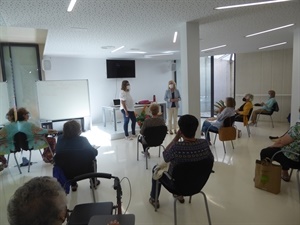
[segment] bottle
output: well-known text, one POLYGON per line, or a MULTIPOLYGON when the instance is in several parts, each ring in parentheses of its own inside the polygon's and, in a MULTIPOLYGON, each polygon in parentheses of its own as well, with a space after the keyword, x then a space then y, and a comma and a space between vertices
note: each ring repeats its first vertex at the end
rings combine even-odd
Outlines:
POLYGON ((156 97, 157 96, 153 95, 153 102, 156 102, 156 97))

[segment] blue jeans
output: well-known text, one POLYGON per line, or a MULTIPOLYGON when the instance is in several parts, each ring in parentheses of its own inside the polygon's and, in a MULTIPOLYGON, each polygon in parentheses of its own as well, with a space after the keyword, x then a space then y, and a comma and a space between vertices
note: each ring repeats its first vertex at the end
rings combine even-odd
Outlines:
POLYGON ((133 135, 137 134, 135 133, 136 119, 135 115, 133 111, 128 111, 128 117, 126 117, 125 111, 123 108, 121 111, 123 115, 124 121, 123 130, 124 128, 125 136, 127 137, 129 136, 128 129, 129 120, 131 120, 132 135, 133 135))
POLYGON ((210 138, 209 131, 216 132, 218 132, 218 128, 214 126, 212 126, 210 122, 206 121, 203 122, 205 123, 203 123, 201 131, 204 133, 205 137, 205 139, 209 142, 210 142, 210 138))

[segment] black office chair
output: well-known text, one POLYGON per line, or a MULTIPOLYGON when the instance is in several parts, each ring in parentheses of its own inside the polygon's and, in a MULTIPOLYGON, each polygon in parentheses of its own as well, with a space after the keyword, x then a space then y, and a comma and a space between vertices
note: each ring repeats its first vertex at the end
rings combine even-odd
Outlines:
POLYGON ((299 176, 300 168, 300 154, 297 153, 292 151, 286 150, 282 150, 277 152, 272 156, 271 161, 271 162, 273 161, 275 156, 280 153, 284 152, 288 152, 297 156, 298 156, 299 160, 298 162, 299 162, 297 167, 295 167, 291 168, 291 171, 289 175, 290 178, 293 172, 293 169, 297 169, 297 180, 298 186, 299 200, 300 202, 300 174, 299 176))
POLYGON ((262 112, 257 115, 257 120, 255 126, 257 126, 260 116, 261 115, 265 115, 270 116, 270 117, 272 124, 273 129, 274 127, 272 116, 274 112, 278 112, 279 110, 279 106, 277 102, 275 102, 272 107, 270 112, 262 112))
MULTIPOLYGON (((20 166, 16 157, 16 153, 24 151, 29 151, 29 157, 28 168, 28 172, 30 172, 31 160, 32 150, 34 150, 33 148, 29 148, 26 134, 22 132, 19 132, 14 135, 14 143, 15 149, 9 153, 14 153, 14 157, 20 174, 22 174, 22 172, 20 168, 20 166)), ((37 137, 42 139, 47 143, 50 150, 53 156, 52 148, 51 150, 51 148, 47 141, 46 137, 43 135, 37 135, 37 137)), ((40 149, 38 149, 41 155, 42 157, 42 153, 40 149)), ((10 162, 9 161, 10 154, 8 156, 8 160, 6 161, 10 162)))
POLYGON ((224 141, 231 141, 231 143, 234 150, 234 146, 232 141, 236 139, 236 129, 234 126, 235 118, 235 114, 234 116, 228 117, 224 120, 223 125, 218 131, 210 131, 209 128, 207 132, 210 132, 215 133, 214 143, 215 145, 217 135, 219 135, 219 140, 222 141, 224 150, 224 153, 226 153, 226 150, 224 141))
POLYGON ((164 140, 167 133, 167 126, 163 125, 164 126, 158 126, 145 128, 144 135, 139 135, 137 139, 137 161, 139 161, 139 143, 142 143, 142 138, 144 138, 147 144, 147 146, 144 153, 146 157, 146 169, 148 169, 148 152, 151 147, 159 147, 159 156, 160 158, 160 154, 161 146, 164 150, 165 149, 163 145, 162 144, 164 140))
MULTIPOLYGON (((106 173, 89 173, 78 176, 68 182, 77 182, 86 179, 94 179, 101 178, 110 179, 114 179, 113 189, 116 190, 117 202, 115 206, 112 202, 96 202, 94 197, 94 203, 87 203, 76 205, 73 210, 68 210, 69 214, 67 225, 88 225, 90 218, 96 215, 112 215, 115 208, 115 214, 122 214, 121 197, 122 199, 122 190, 119 178, 106 173)), ((94 194, 94 188, 92 188, 94 194)))
MULTIPOLYGON (((244 119, 243 115, 236 115, 235 120, 235 122, 243 122, 245 125, 244 120, 244 119)), ((248 135, 249 138, 251 133, 250 130, 249 124, 248 121, 246 125, 243 126, 246 126, 247 131, 248 135)), ((249 122, 253 109, 254 108, 251 108, 247 116, 249 122)))
MULTIPOLYGON (((214 158, 208 158, 197 162, 193 162, 183 163, 176 165, 173 170, 172 177, 166 172, 164 172, 165 179, 161 179, 156 181, 156 193, 158 193, 158 186, 160 182, 168 191, 174 195, 181 196, 189 196, 189 203, 191 203, 192 196, 196 194, 201 193, 204 198, 207 216, 209 224, 211 224, 211 220, 207 200, 207 198, 205 194, 202 190, 210 176, 213 166, 214 162, 214 158), (170 186, 170 181, 173 183, 170 186)), ((174 224, 177 225, 177 216, 176 203, 178 199, 174 196, 174 224)), ((156 195, 155 200, 155 211, 157 211, 157 205, 158 199, 157 195, 156 195)))

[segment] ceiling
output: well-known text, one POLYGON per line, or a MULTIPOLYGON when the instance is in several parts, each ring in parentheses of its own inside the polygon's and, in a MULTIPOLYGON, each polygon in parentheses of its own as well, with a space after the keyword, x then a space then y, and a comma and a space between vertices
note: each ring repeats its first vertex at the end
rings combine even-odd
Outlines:
POLYGON ((125 52, 132 50, 144 51, 148 54, 157 54, 169 51, 176 52, 172 55, 163 56, 152 58, 172 60, 180 58, 180 31, 185 22, 199 22, 200 36, 200 50, 201 56, 232 53, 255 52, 260 47, 286 41, 287 44, 265 50, 271 50, 287 48, 292 48, 293 40, 293 30, 300 27, 300 0, 290 1, 279 3, 231 9, 217 10, 213 8, 220 6, 261 1, 249 0, 123 0, 78 0, 72 12, 66 12, 70 0, 0 0, 0 42, 45 43, 44 56, 60 56, 108 58, 125 58, 136 59, 145 58, 145 54, 126 54, 125 52), (245 38, 245 35, 285 25, 295 22, 295 26, 252 37, 245 38), (227 45, 226 47, 202 53, 201 50, 221 45, 227 45), (114 48, 106 46, 120 47, 124 45, 126 47, 114 53, 110 53, 114 48), (179 32, 176 44, 172 42, 175 30, 179 32))

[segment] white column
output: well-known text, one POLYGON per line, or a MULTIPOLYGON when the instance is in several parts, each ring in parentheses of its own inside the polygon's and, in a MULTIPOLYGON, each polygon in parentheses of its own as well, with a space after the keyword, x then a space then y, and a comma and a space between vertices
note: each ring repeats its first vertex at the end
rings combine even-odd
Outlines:
POLYGON ((292 88, 291 95, 292 93, 291 102, 291 124, 292 126, 298 121, 299 117, 300 97, 300 63, 299 65, 300 57, 300 28, 297 28, 294 32, 293 51, 293 60, 292 79, 292 88))
MULTIPOLYGON (((200 115, 200 57, 199 50, 200 52, 199 41, 199 23, 195 22, 188 22, 182 26, 180 34, 181 61, 181 72, 182 88, 181 92, 182 100, 182 114, 191 114, 198 118, 200 123, 201 116, 200 115)), ((199 132, 195 136, 200 137, 199 132)), ((201 129, 199 127, 198 131, 201 129)))

